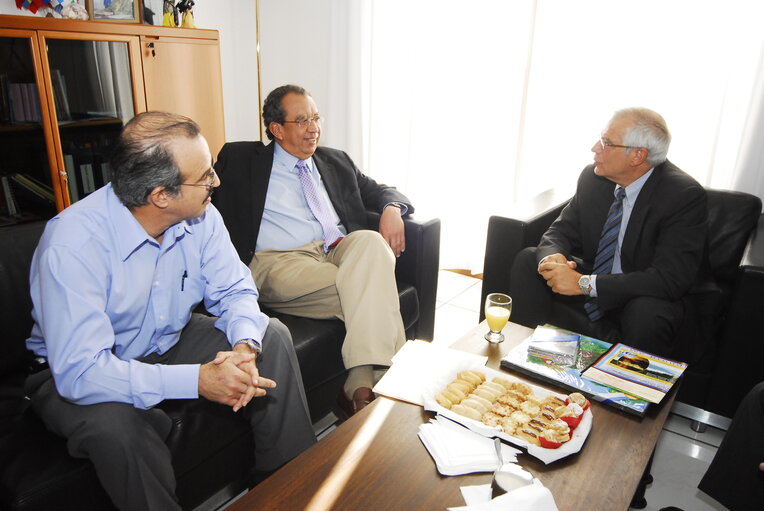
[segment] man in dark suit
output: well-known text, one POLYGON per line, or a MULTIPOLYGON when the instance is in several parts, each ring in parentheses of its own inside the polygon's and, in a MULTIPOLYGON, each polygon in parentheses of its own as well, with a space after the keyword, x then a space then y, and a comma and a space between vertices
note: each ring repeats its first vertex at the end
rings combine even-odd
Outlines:
POLYGON ((241 259, 249 265, 260 292, 260 302, 274 310, 294 315, 319 319, 338 318, 345 322, 347 332, 343 346, 343 358, 349 373, 341 400, 350 414, 358 411, 374 398, 372 391, 376 370, 389 366, 393 355, 405 340, 394 273, 396 256, 406 249, 402 216, 414 211, 410 201, 394 188, 379 184, 359 171, 351 159, 342 151, 318 146, 321 133, 321 120, 314 100, 302 87, 286 85, 273 90, 264 101, 263 117, 268 137, 274 143, 240 142, 225 144, 215 167, 223 183, 216 193, 214 201, 222 215, 241 259), (367 230, 366 209, 381 213, 379 232, 367 230))
POLYGON ((704 258, 707 229, 706 195, 702 186, 666 159, 670 138, 665 122, 659 114, 645 108, 630 108, 616 112, 593 147, 594 164, 586 167, 579 178, 576 193, 559 217, 544 234, 537 248, 526 249, 519 254, 512 268, 510 289, 514 303, 514 320, 532 327, 547 322, 606 340, 618 341, 662 355, 671 355, 672 341, 684 315, 683 297, 698 277, 704 258))

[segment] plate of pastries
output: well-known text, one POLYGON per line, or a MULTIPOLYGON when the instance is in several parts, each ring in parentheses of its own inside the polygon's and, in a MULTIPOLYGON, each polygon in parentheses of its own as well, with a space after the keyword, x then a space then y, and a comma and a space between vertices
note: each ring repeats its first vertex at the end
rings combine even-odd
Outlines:
POLYGON ((489 437, 499 437, 519 447, 527 449, 528 453, 547 464, 580 451, 592 425, 592 415, 589 401, 580 393, 558 394, 515 378, 507 373, 481 367, 463 369, 444 376, 427 390, 424 396, 424 407, 456 422, 479 434, 489 437))

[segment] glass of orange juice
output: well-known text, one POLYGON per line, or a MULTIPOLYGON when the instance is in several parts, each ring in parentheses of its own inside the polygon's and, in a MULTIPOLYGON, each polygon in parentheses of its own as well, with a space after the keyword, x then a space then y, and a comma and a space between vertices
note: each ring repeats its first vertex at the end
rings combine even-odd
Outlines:
POLYGON ((485 334, 484 338, 491 343, 501 343, 505 339, 502 331, 509 320, 512 309, 512 298, 506 294, 498 293, 491 293, 486 297, 485 306, 485 315, 490 331, 485 334))

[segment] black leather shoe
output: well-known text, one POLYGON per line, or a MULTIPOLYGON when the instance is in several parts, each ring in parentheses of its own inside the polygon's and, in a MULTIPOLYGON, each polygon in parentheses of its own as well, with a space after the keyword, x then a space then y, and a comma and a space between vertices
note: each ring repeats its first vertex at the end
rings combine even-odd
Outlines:
POLYGON ((346 395, 344 389, 341 389, 338 399, 338 404, 343 411, 349 417, 360 411, 362 409, 375 399, 375 395, 371 389, 367 387, 360 387, 354 391, 352 400, 346 395))

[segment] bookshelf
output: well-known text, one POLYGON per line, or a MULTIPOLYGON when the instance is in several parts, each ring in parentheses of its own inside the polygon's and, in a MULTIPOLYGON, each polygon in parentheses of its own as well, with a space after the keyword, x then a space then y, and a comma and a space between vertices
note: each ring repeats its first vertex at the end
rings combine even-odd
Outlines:
POLYGON ((218 32, 211 30, 187 29, 140 25, 0 15, 0 152, 0 226, 35 219, 46 219, 108 182, 110 173, 108 157, 122 126, 137 113, 149 110, 166 110, 189 116, 200 124, 214 155, 225 142, 218 32))

